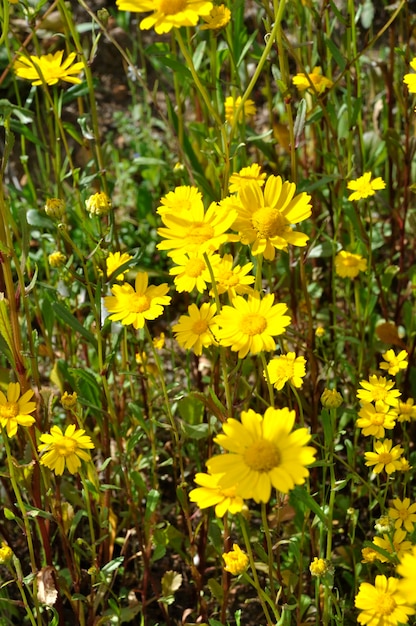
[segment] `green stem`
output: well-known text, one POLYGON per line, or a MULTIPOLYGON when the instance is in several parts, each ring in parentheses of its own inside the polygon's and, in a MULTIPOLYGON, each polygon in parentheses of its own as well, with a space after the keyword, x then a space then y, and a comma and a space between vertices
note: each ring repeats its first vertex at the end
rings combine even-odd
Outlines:
POLYGON ((268 560, 269 579, 270 591, 271 597, 274 602, 276 597, 275 585, 274 566, 273 547, 271 537, 270 529, 268 524, 267 515, 267 510, 266 505, 263 501, 261 504, 261 513, 263 530, 266 540, 268 560))

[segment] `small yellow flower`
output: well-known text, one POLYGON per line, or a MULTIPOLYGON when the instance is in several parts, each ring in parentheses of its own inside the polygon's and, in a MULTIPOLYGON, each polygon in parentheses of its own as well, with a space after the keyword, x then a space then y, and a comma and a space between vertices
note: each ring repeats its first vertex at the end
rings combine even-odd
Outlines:
POLYGON ((397 421, 402 423, 403 422, 409 422, 412 420, 416 420, 416 407, 412 398, 408 398, 405 402, 399 400, 396 407, 395 406, 393 410, 397 413, 397 421))
POLYGON ((358 615, 357 620, 359 624, 375 626, 396 626, 408 623, 408 615, 414 615, 415 611, 410 605, 409 596, 403 595, 399 586, 399 580, 393 577, 387 578, 383 575, 377 575, 375 579, 375 585, 365 582, 361 583, 358 593, 355 598, 355 606, 362 611, 358 615))
POLYGON ((63 408, 68 409, 72 409, 76 406, 77 402, 77 392, 69 393, 66 390, 62 395, 60 400, 63 407, 63 408))
POLYGON ((114 285, 111 290, 113 295, 104 297, 104 304, 109 313, 109 320, 121 322, 124 326, 132 324, 135 329, 143 328, 146 320, 154 320, 163 314, 163 307, 170 303, 171 297, 166 295, 169 289, 166 283, 156 286, 148 286, 148 274, 145 272, 138 272, 135 281, 135 288, 125 282, 123 285, 114 285))
POLYGON ((343 402, 342 396, 336 389, 332 389, 326 388, 323 392, 321 396, 321 402, 324 408, 333 409, 339 408, 343 402))
POLYGON ((359 381, 362 388, 357 391, 357 398, 363 402, 376 402, 380 400, 391 406, 397 406, 397 401, 401 394, 400 390, 394 389, 395 384, 394 381, 390 381, 384 377, 378 377, 375 375, 371 375, 368 381, 359 381))
POLYGON ((159 336, 153 338, 153 344, 154 348, 158 350, 162 350, 165 344, 165 333, 163 332, 161 332, 159 336))
POLYGON ((364 547, 361 552, 363 557, 361 561, 363 563, 371 563, 375 562, 378 558, 379 554, 377 551, 370 547, 364 547))
POLYGON ((28 390, 20 397, 21 388, 19 383, 9 383, 7 390, 7 396, 0 390, 0 426, 5 429, 9 438, 13 437, 16 434, 18 425, 26 427, 30 426, 35 422, 35 418, 30 415, 36 408, 36 403, 30 400, 35 392, 28 390))
MULTIPOLYGON (((416 73, 409 73, 404 75, 403 81, 407 86, 410 93, 416 93, 416 73)), ((410 63, 410 67, 416 72, 416 57, 414 57, 410 63)))
POLYGON ((362 434, 365 436, 372 436, 378 439, 385 437, 385 429, 390 429, 394 428, 395 424, 396 413, 392 412, 390 406, 381 400, 377 400, 374 406, 370 403, 364 402, 362 407, 358 413, 359 417, 356 422, 357 427, 362 429, 362 434))
POLYGON ((416 522, 416 503, 411 503, 410 498, 404 498, 404 501, 396 497, 392 502, 393 506, 389 508, 388 513, 391 519, 395 520, 395 528, 398 529, 403 525, 408 533, 412 533, 416 522))
POLYGON ((172 330, 175 334, 175 338, 181 346, 187 349, 192 349, 195 354, 200 356, 203 349, 212 345, 216 345, 216 336, 218 332, 218 327, 216 321, 216 304, 203 303, 200 308, 193 302, 188 308, 188 315, 183 315, 179 317, 179 322, 172 327, 172 330))
POLYGON ((71 425, 66 428, 65 433, 57 426, 52 426, 50 433, 41 435, 39 439, 42 443, 38 445, 38 449, 41 454, 40 463, 52 470, 58 475, 62 475, 66 466, 71 474, 75 474, 79 469, 81 465, 81 460, 87 461, 91 460, 90 454, 86 450, 95 448, 90 437, 84 434, 86 430, 80 429, 76 430, 75 425, 71 425))
POLYGON ((321 558, 315 557, 314 558, 309 567, 312 576, 319 577, 323 576, 327 573, 328 569, 328 566, 325 560, 321 558))
POLYGON ((287 305, 283 303, 274 304, 274 294, 266 294, 262 299, 259 292, 253 291, 246 299, 242 296, 236 296, 232 301, 232 306, 226 305, 222 308, 221 312, 216 318, 216 322, 220 328, 217 337, 221 345, 231 347, 232 351, 238 352, 239 358, 243 358, 249 354, 257 354, 263 351, 274 351, 276 347, 274 337, 284 333, 291 320, 290 316, 286 315, 287 305))
POLYGON ((325 335, 325 328, 321 326, 317 326, 316 330, 315 331, 315 335, 316 337, 321 338, 325 335))
POLYGON ((400 458, 404 450, 398 445, 392 447, 392 441, 386 438, 384 441, 376 440, 374 443, 374 452, 367 452, 364 454, 366 461, 365 465, 370 467, 374 466, 372 471, 376 474, 381 473, 384 469, 388 475, 393 473, 400 468, 401 465, 400 458))
POLYGON ((14 65, 14 69, 17 76, 31 81, 34 86, 42 85, 44 81, 47 85, 53 85, 62 80, 75 84, 82 83, 81 79, 76 76, 80 74, 84 67, 82 62, 73 63, 76 57, 76 53, 70 53, 65 61, 62 64, 63 51, 58 51, 53 54, 42 55, 40 57, 32 55, 28 57, 21 54, 14 65))
MULTIPOLYGON (((235 100, 232 96, 226 98, 224 105, 225 109, 225 119, 229 124, 233 124, 235 115, 239 107, 242 99, 239 95, 235 100)), ((254 101, 248 98, 244 103, 244 104, 238 118, 238 122, 242 123, 241 122, 256 114, 256 109, 254 101)))
POLYGON ((249 559, 246 553, 243 552, 237 544, 233 544, 233 549, 227 553, 223 553, 223 558, 225 562, 225 565, 224 569, 230 573, 235 576, 239 575, 245 572, 247 568, 249 563, 249 559))
POLYGON ((225 489, 217 485, 223 474, 217 474, 197 473, 194 480, 199 487, 192 490, 189 494, 190 501, 196 503, 200 509, 215 506, 215 515, 218 517, 223 517, 227 511, 232 514, 240 513, 244 506, 244 501, 241 497, 236 495, 236 486, 225 489))
MULTIPOLYGON (((186 292, 190 293, 196 288, 199 293, 203 293, 207 288, 207 283, 211 283, 211 277, 208 265, 204 257, 197 253, 188 255, 184 251, 172 252, 171 258, 176 265, 169 270, 169 274, 175 276, 174 281, 176 289, 179 293, 186 292)), ((212 267, 221 260, 218 254, 211 254, 209 260, 212 267)))
POLYGON ((333 83, 330 79, 322 75, 322 71, 320 67, 314 67, 311 73, 307 74, 303 73, 299 73, 293 77, 292 81, 299 91, 309 90, 312 92, 316 92, 319 94, 332 87, 333 83))
POLYGON ((229 180, 229 192, 234 193, 239 191, 245 186, 249 183, 254 181, 261 187, 264 185, 266 174, 261 172, 261 168, 259 164, 255 163, 247 167, 242 168, 238 173, 233 173, 229 180))
POLYGON ((57 198, 50 198, 46 200, 44 209, 46 214, 50 217, 54 219, 59 220, 64 216, 65 212, 65 201, 61 199, 57 198))
POLYGON ((386 185, 382 178, 378 177, 372 180, 371 181, 372 172, 367 172, 357 179, 348 182, 347 187, 348 189, 353 191, 353 193, 349 195, 348 200, 350 201, 354 201, 362 199, 375 195, 375 191, 383 189, 387 186, 386 185))
MULTIPOLYGON (((283 388, 286 382, 290 382, 294 387, 298 388, 302 387, 303 382, 303 378, 306 374, 306 368, 305 370, 306 361, 304 357, 296 357, 295 352, 288 352, 288 354, 280 355, 270 361, 267 367, 268 376, 271 384, 279 391, 283 388)), ((266 379, 266 374, 264 371, 263 373, 266 379)))
POLYGON ((67 259, 66 255, 62 253, 59 251, 55 251, 49 255, 48 258, 49 265, 54 268, 58 268, 63 266, 65 263, 67 259))
POLYGON ((396 355, 393 349, 390 349, 382 355, 384 361, 380 363, 380 369, 387 370, 389 375, 394 376, 401 370, 407 369, 408 365, 408 354, 406 350, 402 350, 396 355))
MULTIPOLYGON (((220 295, 226 292, 231 300, 237 295, 253 292, 250 286, 254 283, 255 279, 253 275, 249 274, 253 267, 253 263, 249 262, 243 266, 237 265, 233 266, 234 260, 231 254, 225 254, 213 268, 214 275, 218 294, 220 295)), ((212 289, 209 296, 214 297, 214 293, 212 289)))
POLYGON ((121 266, 129 262, 133 257, 126 253, 120 253, 119 251, 109 254, 106 260, 106 266, 107 276, 112 278, 116 278, 121 281, 124 279, 124 274, 125 270, 121 273, 118 271, 121 266))
POLYGON ((136 353, 135 358, 136 362, 139 366, 140 373, 151 376, 156 377, 158 373, 158 370, 156 364, 152 362, 149 362, 149 358, 146 352, 143 351, 136 353))
POLYGON ((207 23, 199 27, 203 30, 219 30, 225 27, 229 22, 231 18, 231 11, 223 4, 217 6, 213 6, 212 10, 208 16, 202 16, 202 19, 207 23))
POLYGON ((86 209, 91 215, 95 215, 99 216, 107 214, 111 209, 111 202, 108 196, 103 192, 97 192, 89 197, 86 202, 86 209))
MULTIPOLYGON (((373 545, 380 548, 392 556, 396 556, 400 559, 406 553, 412 550, 412 543, 408 540, 406 540, 406 531, 402 529, 396 529, 392 538, 387 534, 383 534, 383 537, 374 537, 373 545)), ((377 558, 380 562, 385 563, 392 561, 394 558, 388 558, 380 552, 377 552, 377 558)))
POLYGON ((341 277, 356 278, 360 272, 363 272, 367 270, 367 260, 359 254, 354 254, 347 251, 340 251, 335 258, 335 271, 337 275, 341 277))
POLYGON ((8 563, 11 559, 13 555, 13 552, 9 546, 3 541, 1 544, 0 551, 0 565, 4 565, 8 563))

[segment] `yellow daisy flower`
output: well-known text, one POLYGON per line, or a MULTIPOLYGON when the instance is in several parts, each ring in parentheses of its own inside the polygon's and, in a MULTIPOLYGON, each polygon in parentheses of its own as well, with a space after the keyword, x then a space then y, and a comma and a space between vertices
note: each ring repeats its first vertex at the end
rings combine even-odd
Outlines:
POLYGON ((116 278, 120 281, 124 279, 124 274, 125 270, 121 273, 118 271, 120 267, 129 262, 133 257, 126 253, 121 253, 118 251, 114 253, 110 252, 106 260, 106 266, 107 276, 110 278, 116 278))
POLYGON ((62 64, 63 52, 62 50, 53 54, 41 55, 40 57, 33 55, 27 57, 21 54, 14 65, 14 71, 18 77, 32 81, 32 84, 36 86, 40 85, 44 82, 49 85, 57 84, 60 79, 74 84, 78 84, 82 82, 78 76, 84 67, 82 62, 73 63, 76 57, 76 53, 70 53, 62 64))
POLYGON ((395 626, 408 623, 408 615, 412 615, 416 612, 409 604, 409 598, 402 594, 398 579, 381 575, 377 575, 375 579, 375 585, 365 582, 361 583, 358 593, 355 598, 355 607, 361 610, 357 618, 359 624, 368 624, 372 626, 395 626))
POLYGON ((296 195, 296 185, 287 181, 283 182, 281 176, 269 176, 263 191, 256 182, 250 182, 240 190, 238 200, 234 206, 239 215, 231 228, 238 231, 241 242, 246 245, 251 245, 251 251, 253 255, 263 254, 265 259, 274 260, 276 250, 287 250, 289 244, 302 247, 306 245, 309 238, 306 234, 294 231, 291 226, 309 218, 311 214, 310 196, 304 192, 296 195))
MULTIPOLYGON (((404 76, 403 81, 407 86, 410 93, 416 93, 416 73, 409 73, 404 76)), ((410 63, 410 67, 416 72, 416 57, 414 57, 410 63)))
POLYGON ((311 73, 299 73, 293 77, 292 81, 299 91, 309 90, 313 92, 317 92, 319 94, 332 87, 333 83, 330 79, 322 75, 322 71, 320 67, 314 67, 311 73))
MULTIPOLYGON (((207 283, 211 283, 211 275, 207 264, 204 258, 197 253, 193 255, 188 255, 183 251, 171 253, 172 259, 176 265, 169 270, 169 274, 175 276, 174 281, 177 292, 191 292, 196 288, 199 293, 203 293, 207 287, 207 283)), ((221 260, 218 254, 212 254, 209 259, 211 266, 212 267, 221 260)))
POLYGON ((176 216, 171 213, 162 214, 162 220, 166 227, 159 228, 157 232, 164 240, 157 245, 157 249, 170 251, 167 255, 172 256, 173 251, 178 250, 183 251, 190 255, 216 251, 220 246, 228 240, 226 232, 234 221, 237 215, 236 211, 230 210, 227 214, 219 207, 217 203, 213 202, 205 213, 204 206, 195 204, 188 212, 176 216))
POLYGON ((225 563, 224 569, 230 573, 235 576, 239 575, 245 572, 247 568, 249 563, 249 559, 246 553, 245 553, 239 548, 238 544, 233 544, 232 550, 222 555, 225 563))
POLYGON ((217 6, 213 6, 212 10, 208 16, 202 16, 202 19, 207 23, 199 27, 203 30, 219 30, 225 27, 229 22, 231 18, 231 11, 223 4, 217 6))
POLYGON ((159 317, 163 312, 163 307, 170 303, 171 297, 166 295, 169 289, 168 285, 165 283, 158 286, 148 286, 148 274, 145 272, 138 272, 135 281, 135 288, 125 282, 123 285, 114 285, 111 290, 113 295, 104 297, 104 304, 110 315, 109 320, 121 322, 124 326, 132 324, 135 329, 143 328, 146 320, 153 320, 159 317))
POLYGON ((239 358, 243 358, 249 353, 253 355, 263 351, 274 351, 276 347, 273 337, 284 333, 291 320, 290 316, 285 315, 287 308, 286 304, 281 303, 274 305, 274 294, 267 294, 261 300, 259 292, 255 291, 246 298, 237 295, 232 301, 232 306, 225 305, 220 313, 215 320, 220 328, 216 336, 222 346, 230 346, 232 351, 238 351, 239 358))
POLYGON ((170 32, 172 28, 178 28, 182 26, 196 26, 200 16, 209 16, 213 8, 213 4, 204 0, 116 0, 116 4, 120 10, 132 12, 154 12, 149 16, 145 17, 140 24, 140 29, 147 30, 154 27, 156 33, 161 34, 170 32))
POLYGON ((380 400, 391 406, 396 406, 398 398, 401 394, 400 390, 394 389, 395 381, 390 381, 383 377, 378 377, 375 375, 371 375, 368 381, 360 381, 360 384, 363 389, 357 390, 357 398, 364 402, 375 402, 380 400))
POLYGON ((244 499, 252 498, 257 502, 268 502, 271 496, 272 487, 283 493, 287 493, 298 484, 303 484, 310 471, 305 467, 314 462, 316 452, 313 448, 306 445, 312 437, 306 428, 300 428, 291 433, 295 420, 295 411, 286 408, 276 409, 269 407, 263 417, 250 409, 242 413, 241 422, 230 417, 223 426, 223 433, 215 437, 215 442, 227 450, 229 454, 222 454, 207 460, 208 471, 213 474, 222 473, 219 484, 224 489, 237 486, 236 493, 244 499))
POLYGON ((416 522, 416 503, 411 503, 410 498, 404 498, 404 501, 396 497, 392 502, 393 506, 388 509, 388 514, 391 519, 395 521, 395 528, 398 529, 403 525, 408 533, 412 533, 416 522))
MULTIPOLYGON (((232 255, 226 253, 213 268, 214 275, 218 294, 220 295, 227 292, 230 299, 233 299, 237 294, 241 295, 252 291, 250 286, 255 282, 255 277, 249 274, 253 267, 253 263, 250 262, 241 267, 240 265, 233 266, 234 261, 232 255)), ((210 290, 210 296, 213 296, 213 290, 210 290)))
POLYGON ((382 355, 384 361, 380 363, 380 369, 387 370, 388 375, 394 376, 401 370, 407 369, 408 365, 408 354, 406 350, 402 350, 396 355, 393 349, 390 349, 382 355))
MULTIPOLYGON (((225 111, 225 119, 229 124, 233 124, 235 115, 240 105, 241 101, 241 96, 239 96, 235 99, 231 96, 226 98, 224 105, 225 111)), ((256 109, 254 101, 248 98, 244 103, 238 119, 240 123, 256 114, 256 109)))
POLYGON ((198 356, 202 354, 202 349, 216 344, 216 337, 218 330, 216 319, 216 304, 203 303, 199 309, 194 302, 188 308, 188 315, 183 315, 179 318, 179 322, 172 327, 176 339, 180 345, 186 349, 192 349, 194 353, 198 356))
POLYGON ((416 587, 415 583, 416 577, 416 546, 413 546, 412 551, 403 555, 397 568, 397 573, 404 578, 399 580, 399 589, 409 604, 416 605, 416 587))
POLYGON ((247 167, 242 168, 238 173, 233 173, 229 180, 229 192, 232 193, 237 192, 249 183, 251 182, 255 182, 261 187, 265 184, 266 173, 262 173, 260 165, 255 163, 247 167))
POLYGON ((390 411, 391 407, 381 400, 377 400, 374 407, 372 403, 365 402, 359 412, 359 418, 356 422, 357 427, 362 429, 362 434, 365 436, 372 436, 378 439, 385 437, 385 429, 392 429, 395 425, 396 414, 390 411))
POLYGON ((347 251, 340 251, 335 258, 335 273, 342 278, 348 277, 349 278, 356 278, 360 272, 363 272, 367 270, 367 260, 358 254, 351 253, 347 251))
POLYGON ((389 475, 400 469, 401 465, 400 458, 404 450, 398 445, 392 447, 392 440, 386 439, 383 441, 374 441, 374 452, 367 452, 364 454, 366 461, 365 465, 369 467, 374 466, 373 471, 375 474, 380 473, 384 470, 389 475))
POLYGON ((375 195, 375 191, 386 188, 386 184, 380 176, 372 180, 371 179, 372 175, 371 172, 367 172, 357 179, 348 182, 347 187, 348 189, 354 192, 348 196, 348 201, 354 201, 362 199, 375 195))
POLYGON ((396 414, 396 418, 398 422, 409 422, 412 420, 416 420, 416 407, 412 398, 408 398, 405 402, 399 400, 396 407, 393 408, 393 410, 396 414))
POLYGON ((35 422, 35 418, 30 415, 36 408, 36 403, 30 400, 35 392, 28 390, 20 397, 21 388, 19 383, 9 383, 7 390, 7 396, 0 390, 0 426, 5 429, 9 438, 13 437, 17 431, 18 425, 29 427, 35 422))
POLYGON ((38 450, 42 455, 40 461, 41 464, 46 466, 58 475, 62 475, 66 467, 72 475, 79 471, 81 464, 81 460, 87 461, 91 460, 90 454, 86 450, 95 448, 91 438, 85 434, 85 430, 81 429, 77 430, 75 425, 71 425, 66 428, 65 433, 57 426, 52 426, 50 433, 41 435, 39 439, 42 443, 38 445, 38 450))
MULTIPOLYGON (((269 362, 267 366, 268 377, 270 381, 279 392, 288 381, 295 387, 298 388, 302 387, 303 382, 303 378, 306 374, 306 368, 305 370, 306 361, 304 357, 296 357, 295 352, 288 352, 287 354, 278 356, 269 362)), ((264 375, 266 379, 266 374, 264 371, 264 375)))
POLYGON ((222 475, 213 475, 205 473, 197 473, 193 481, 200 486, 192 490, 189 494, 190 501, 196 503, 201 510, 215 505, 215 515, 222 518, 227 512, 234 514, 241 512, 244 506, 244 501, 241 497, 236 495, 236 486, 224 489, 217 484, 222 475))
POLYGON ((48 261, 49 265, 53 268, 59 268, 63 266, 67 260, 67 256, 59 251, 54 251, 54 252, 48 255, 48 261))
MULTIPOLYGON (((383 534, 383 537, 375 537, 373 543, 375 546, 380 548, 394 557, 395 556, 400 559, 404 554, 412 549, 412 545, 411 541, 405 539, 406 537, 406 531, 402 529, 398 529, 394 532, 393 539, 387 534, 383 534)), ((377 552, 377 559, 381 562, 385 563, 393 560, 393 558, 389 559, 380 552, 377 552)))
POLYGON ((157 212, 161 215, 168 213, 172 213, 177 216, 179 216, 181 212, 186 212, 196 207, 200 210, 204 211, 202 199, 202 195, 195 186, 187 186, 177 186, 174 190, 169 192, 160 199, 161 205, 157 208, 157 212))

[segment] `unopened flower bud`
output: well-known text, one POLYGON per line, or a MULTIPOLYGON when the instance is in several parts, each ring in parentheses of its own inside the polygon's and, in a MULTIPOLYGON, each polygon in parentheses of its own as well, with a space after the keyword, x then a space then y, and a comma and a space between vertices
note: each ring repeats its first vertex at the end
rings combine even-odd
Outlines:
POLYGON ((243 552, 237 544, 233 544, 233 549, 227 553, 223 553, 223 558, 225 562, 225 570, 236 576, 243 573, 247 568, 249 561, 247 554, 243 552))
POLYGON ((64 409, 72 409, 77 403, 77 392, 69 393, 65 391, 61 397, 61 403, 64 409))
POLYGON ((57 198, 50 198, 46 200, 44 209, 47 215, 51 218, 58 220, 62 219, 65 213, 65 204, 64 200, 57 198))
POLYGON ((330 409, 335 409, 341 406, 343 399, 340 393, 335 389, 325 389, 321 396, 321 402, 324 407, 330 409))

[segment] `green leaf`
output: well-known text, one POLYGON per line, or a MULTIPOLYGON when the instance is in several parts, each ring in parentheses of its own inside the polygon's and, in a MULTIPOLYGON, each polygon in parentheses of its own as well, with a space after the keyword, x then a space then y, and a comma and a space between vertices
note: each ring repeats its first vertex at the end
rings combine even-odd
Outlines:
POLYGON ((309 493, 304 487, 296 486, 291 493, 291 502, 293 506, 297 502, 301 502, 317 516, 323 524, 328 524, 328 520, 320 506, 318 505, 309 493))
POLYGON ((82 325, 74 316, 66 306, 59 302, 52 302, 52 307, 57 317, 67 324, 73 330, 78 333, 88 341, 91 345, 96 351, 98 349, 97 342, 93 334, 82 325))

